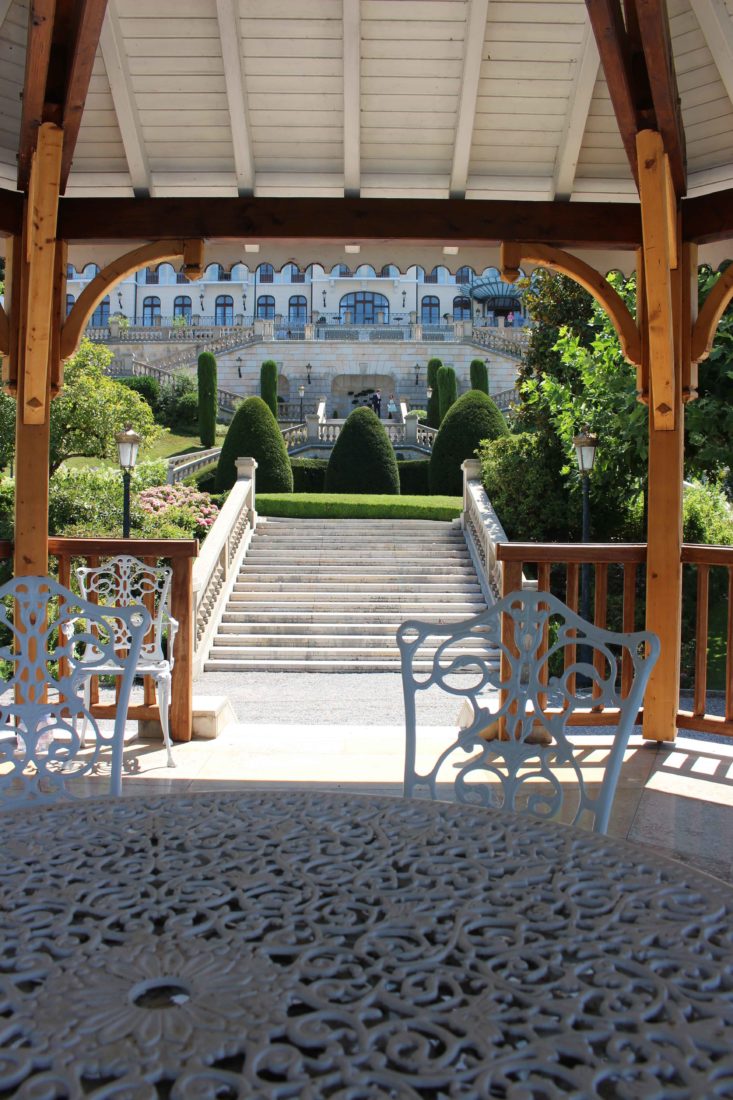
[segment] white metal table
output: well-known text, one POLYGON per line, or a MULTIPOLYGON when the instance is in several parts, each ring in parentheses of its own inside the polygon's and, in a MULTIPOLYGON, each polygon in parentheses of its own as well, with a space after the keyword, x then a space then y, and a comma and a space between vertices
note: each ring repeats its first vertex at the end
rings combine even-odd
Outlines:
POLYGON ((92 802, 3 817, 0 1096, 200 1100, 205 1097, 279 1098, 486 1097, 516 1100, 733 1097, 733 888, 623 842, 469 806, 321 793, 260 791, 92 802))

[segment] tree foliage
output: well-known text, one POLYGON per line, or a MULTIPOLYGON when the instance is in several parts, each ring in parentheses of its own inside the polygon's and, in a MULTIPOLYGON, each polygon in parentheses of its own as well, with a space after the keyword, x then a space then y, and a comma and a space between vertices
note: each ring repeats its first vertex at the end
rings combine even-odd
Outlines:
POLYGON ((262 363, 260 373, 260 388, 262 400, 267 404, 276 420, 278 413, 277 390, 278 381, 277 370, 277 364, 272 360, 267 360, 262 363))
POLYGON ((204 447, 209 448, 214 445, 216 436, 216 423, 218 407, 217 400, 217 364, 214 355, 209 352, 202 352, 198 358, 197 368, 199 433, 201 442, 204 447))
POLYGON ((439 405, 439 416, 441 424, 452 405, 457 401, 457 383, 455 371, 452 367, 446 366, 441 366, 438 370, 437 374, 439 405))
POLYGON ((470 381, 471 389, 479 390, 489 395, 489 388, 488 369, 485 361, 481 359, 473 359, 470 364, 470 381))
POLYGON ((383 424, 371 408, 361 407, 354 410, 347 419, 337 439, 330 456, 326 472, 325 489, 329 493, 400 494, 400 480, 395 454, 383 424))

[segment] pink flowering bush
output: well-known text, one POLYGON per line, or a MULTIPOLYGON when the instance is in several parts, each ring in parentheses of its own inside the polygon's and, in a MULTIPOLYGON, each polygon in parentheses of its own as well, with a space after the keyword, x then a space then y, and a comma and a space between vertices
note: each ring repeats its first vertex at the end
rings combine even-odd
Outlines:
POLYGON ((160 485, 145 489, 138 494, 136 503, 147 521, 144 526, 159 526, 167 528, 172 525, 189 531, 192 537, 204 538, 214 523, 219 513, 219 509, 209 494, 201 492, 190 486, 182 484, 160 485))

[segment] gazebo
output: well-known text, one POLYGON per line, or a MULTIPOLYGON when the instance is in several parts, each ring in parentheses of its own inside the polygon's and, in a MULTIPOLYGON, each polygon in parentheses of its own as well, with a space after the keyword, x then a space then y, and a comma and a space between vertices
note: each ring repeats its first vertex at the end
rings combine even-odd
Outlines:
MULTIPOLYGON (((349 251, 377 268, 392 262, 498 267, 509 281, 538 264, 566 274, 589 290, 611 316, 625 355, 637 368, 639 399, 649 404, 649 514, 646 552, 646 625, 662 639, 662 655, 647 692, 643 728, 647 738, 673 740, 678 724, 682 547, 681 521, 684 407, 696 394, 696 365, 709 349, 717 323, 733 294, 733 267, 726 271, 696 317, 697 264, 725 259, 733 231, 733 16, 722 0, 543 0, 490 4, 488 0, 183 0, 153 6, 142 0, 1 0, 0 21, 3 78, 0 93, 0 226, 6 243, 6 298, 0 321, 4 385, 17 396, 17 462, 14 567, 17 575, 47 573, 49 406, 63 382, 63 360, 72 354, 96 305, 120 278, 145 265, 176 257, 190 279, 200 275, 203 263, 256 253, 276 264, 339 261, 349 251), (68 263, 98 262, 100 271, 66 315, 65 273, 68 263), (610 268, 638 271, 640 307, 634 318, 604 277, 610 268)), ((733 672, 728 657, 726 719, 733 719, 733 672)), ((185 572, 177 587, 185 604, 185 572)))

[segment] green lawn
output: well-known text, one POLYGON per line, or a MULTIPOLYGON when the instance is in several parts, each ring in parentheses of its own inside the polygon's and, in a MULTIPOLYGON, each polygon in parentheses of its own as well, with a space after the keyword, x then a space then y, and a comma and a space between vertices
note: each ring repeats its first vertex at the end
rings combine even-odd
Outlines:
POLYGON ((458 517, 462 507, 462 498, 457 496, 413 496, 305 493, 286 494, 258 493, 256 497, 256 508, 259 515, 310 518, 386 518, 440 520, 448 521, 458 517))
MULTIPOLYGON (((140 461, 147 461, 163 458, 169 458, 186 454, 192 454, 204 449, 199 442, 198 435, 168 432, 163 435, 151 446, 140 452, 140 461)), ((111 466, 116 467, 118 464, 116 459, 83 458, 69 459, 66 465, 75 468, 102 466, 111 466)), ((217 446, 222 441, 217 440, 217 446)))

